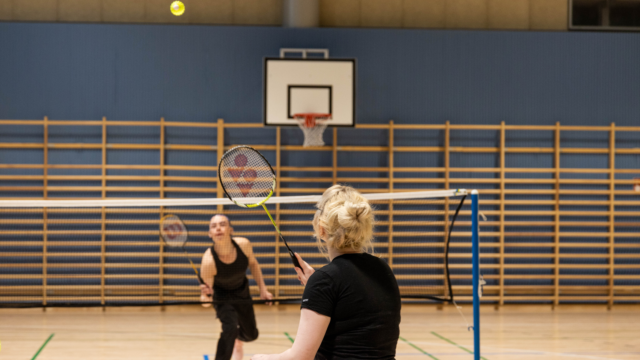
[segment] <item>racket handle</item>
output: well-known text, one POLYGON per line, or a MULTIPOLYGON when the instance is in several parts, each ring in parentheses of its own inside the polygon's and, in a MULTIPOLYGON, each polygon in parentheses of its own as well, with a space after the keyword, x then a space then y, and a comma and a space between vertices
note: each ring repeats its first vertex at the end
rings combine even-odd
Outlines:
POLYGON ((212 299, 210 298, 212 298, 212 294, 206 294, 208 298, 212 299))
POLYGON ((291 250, 289 250, 290 255, 293 263, 295 267, 299 268, 304 274, 304 271, 299 262, 297 258, 291 250))
MULTIPOLYGON (((196 272, 198 280, 201 285, 206 285, 206 284, 198 273, 196 272)), ((207 294, 207 297, 212 298, 212 294, 207 294)))

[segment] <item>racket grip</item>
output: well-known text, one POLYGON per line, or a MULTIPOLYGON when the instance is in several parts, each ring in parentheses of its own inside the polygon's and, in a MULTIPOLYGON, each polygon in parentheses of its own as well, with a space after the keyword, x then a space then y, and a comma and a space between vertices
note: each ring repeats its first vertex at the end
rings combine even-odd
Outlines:
POLYGON ((304 271, 299 262, 297 258, 292 251, 289 251, 292 261, 295 267, 299 268, 304 274, 304 271))
MULTIPOLYGON (((203 280, 199 274, 197 274, 197 276, 198 280, 201 285, 206 285, 206 284, 203 280)), ((212 294, 207 294, 207 297, 212 298, 212 294)))

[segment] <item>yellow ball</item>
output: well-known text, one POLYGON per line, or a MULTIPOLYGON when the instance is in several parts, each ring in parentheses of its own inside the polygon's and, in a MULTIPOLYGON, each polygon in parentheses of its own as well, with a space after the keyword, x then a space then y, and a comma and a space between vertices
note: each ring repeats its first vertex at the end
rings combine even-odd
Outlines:
POLYGON ((184 4, 180 1, 175 1, 171 4, 170 8, 171 12, 176 16, 180 16, 185 12, 185 8, 184 4))

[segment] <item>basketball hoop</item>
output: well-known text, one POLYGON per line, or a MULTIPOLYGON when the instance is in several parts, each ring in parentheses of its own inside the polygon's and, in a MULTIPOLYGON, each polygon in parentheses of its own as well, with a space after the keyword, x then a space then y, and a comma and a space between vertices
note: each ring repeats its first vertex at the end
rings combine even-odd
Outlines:
POLYGON ((324 146, 323 135, 324 131, 328 125, 328 122, 331 118, 331 114, 313 113, 299 113, 292 115, 297 121, 301 130, 303 131, 304 137, 303 147, 319 146, 324 146))

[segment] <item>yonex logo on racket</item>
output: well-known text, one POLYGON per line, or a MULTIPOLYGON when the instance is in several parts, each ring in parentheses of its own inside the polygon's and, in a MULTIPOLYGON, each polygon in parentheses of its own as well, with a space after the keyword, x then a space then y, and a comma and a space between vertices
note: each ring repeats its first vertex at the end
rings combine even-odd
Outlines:
POLYGON ((257 172, 253 169, 244 169, 248 162, 247 157, 243 154, 238 154, 234 157, 233 161, 237 168, 227 168, 226 170, 233 179, 243 196, 246 197, 249 193, 253 187, 254 183, 258 176, 257 172), (246 182, 239 182, 241 176, 246 182))
POLYGON ((246 156, 243 154, 238 154, 233 158, 234 164, 239 168, 226 168, 227 172, 231 175, 235 183, 242 175, 243 171, 248 161, 246 156))

